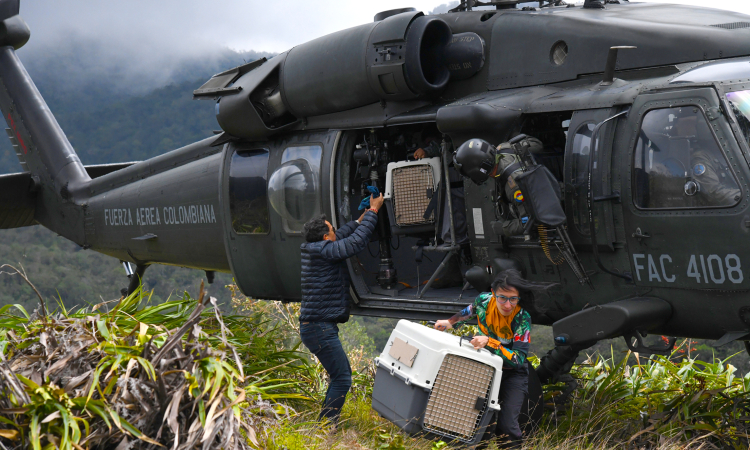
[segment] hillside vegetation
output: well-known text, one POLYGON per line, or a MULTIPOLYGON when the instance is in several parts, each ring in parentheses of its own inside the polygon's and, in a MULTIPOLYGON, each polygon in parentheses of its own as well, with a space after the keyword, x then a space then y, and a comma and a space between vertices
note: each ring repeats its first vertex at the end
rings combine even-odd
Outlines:
MULTIPOLYGON (((170 71, 173 83, 145 92, 137 79, 120 78, 117 73, 103 74, 90 65, 105 54, 94 43, 73 42, 67 46, 26 57, 22 50, 19 54, 44 97, 85 164, 144 160, 209 136, 218 126, 215 120, 213 102, 192 100, 192 91, 215 73, 267 54, 255 52, 241 53, 220 49, 211 57, 195 58, 175 67, 153 69, 170 71), (90 55, 83 54, 79 48, 94 47, 90 55)), ((22 264, 44 295, 59 297, 68 308, 95 299, 112 299, 127 282, 123 270, 114 259, 81 248, 40 226, 15 230, 0 230, 0 263, 22 264)), ((153 301, 164 301, 171 295, 195 290, 205 276, 202 272, 167 266, 155 265, 148 269, 144 280, 145 288, 154 292, 153 301)), ((743 373, 750 371, 750 360, 740 342, 714 349, 709 341, 697 341, 682 350, 693 357, 709 361, 715 356, 722 359, 736 354, 732 362, 743 373)), ((35 301, 17 278, 0 274, 0 304, 19 303, 29 308, 35 301)), ((393 319, 357 318, 374 344, 366 349, 371 355, 383 346, 395 323, 393 319)), ((554 346, 549 327, 534 327, 531 351, 541 355, 554 346)), ((7 140, 0 138, 0 173, 18 172, 20 166, 7 140)), ((623 355, 627 350, 622 339, 601 342, 589 352, 623 355)), ((223 303, 230 303, 223 287, 231 282, 231 275, 217 274, 216 283, 208 289, 223 303)), ((588 357, 582 353, 579 362, 588 357)), ((630 364, 636 361, 631 355, 630 364)))
MULTIPOLYGON (((38 50, 29 55, 24 48, 17 53, 85 165, 144 160, 175 149, 211 135, 218 126, 215 121, 213 101, 192 101, 192 91, 216 73, 268 54, 255 52, 238 53, 227 49, 218 49, 214 54, 183 61, 178 66, 154 67, 153 71, 166 71, 172 74, 171 84, 144 91, 153 81, 149 79, 126 78, 117 71, 102 73, 103 67, 117 68, 117 55, 93 42, 72 40, 59 43, 58 47, 38 50)), ((108 300, 118 295, 121 288, 127 286, 128 280, 116 260, 94 252, 84 251, 77 245, 41 227, 31 227, 23 229, 0 230, 0 262, 22 266, 47 298, 59 298, 68 308, 98 299, 108 300)), ((153 301, 162 302, 173 294, 196 289, 205 276, 202 272, 167 266, 155 265, 146 272, 145 288, 154 292, 153 301)), ((0 305, 16 303, 31 309, 35 301, 17 277, 0 274, 0 305)), ((0 173, 15 173, 22 169, 7 139, 0 137, 0 173)), ((224 292, 223 286, 231 282, 231 276, 217 273, 216 284, 224 292)), ((229 298, 220 298, 225 304, 229 298)))
MULTIPOLYGON (((22 48, 18 54, 45 100, 84 164, 96 164, 144 160, 207 137, 219 128, 214 116, 214 102, 193 100, 191 93, 216 73, 270 54, 252 51, 241 53, 219 48, 214 54, 183 61, 172 67, 154 67, 154 71, 167 71, 172 75, 167 84, 145 90, 153 81, 146 79, 118 77, 118 73, 101 73, 96 59, 80 48, 90 48, 91 53, 109 59, 118 57, 98 48, 96 43, 74 42, 60 43, 60 47, 27 55, 22 48)), ((20 165, 7 139, 3 138, 0 142, 0 173, 20 172, 20 165)))
MULTIPOLYGON (((31 315, 24 307, 10 305, 0 308, 0 447, 8 449, 87 449, 122 448, 143 449, 158 446, 183 449, 231 448, 286 449, 409 449, 430 450, 458 448, 443 441, 405 435, 370 409, 374 375, 372 363, 357 340, 345 344, 354 370, 354 382, 337 429, 315 422, 326 387, 325 371, 299 343, 296 306, 233 296, 235 314, 221 315, 216 302, 201 290, 194 300, 188 295, 155 305, 140 291, 126 298, 69 311, 60 305, 53 312, 51 304, 31 315)), ((562 387, 548 386, 545 395, 545 415, 536 432, 525 440, 524 449, 707 448, 749 448, 750 376, 738 377, 733 366, 722 361, 707 363, 674 354, 670 357, 654 357, 629 367, 626 358, 593 356, 572 370, 580 386, 567 403, 555 404, 562 387)), ((352 336, 361 336, 355 322, 346 325, 352 336)))

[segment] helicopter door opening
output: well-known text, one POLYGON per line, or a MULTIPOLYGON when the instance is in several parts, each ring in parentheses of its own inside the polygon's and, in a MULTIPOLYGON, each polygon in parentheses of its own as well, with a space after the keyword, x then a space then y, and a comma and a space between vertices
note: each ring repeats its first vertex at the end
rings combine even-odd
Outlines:
POLYGON ((625 204, 625 229, 635 285, 699 289, 747 289, 750 283, 744 273, 750 262, 750 243, 744 223, 748 211, 747 193, 748 168, 717 95, 712 87, 675 92, 643 95, 636 99, 629 117, 629 151, 623 164, 632 167, 623 200, 625 204))
POLYGON ((471 286, 465 288, 461 274, 471 267, 468 260, 468 242, 466 227, 466 210, 463 205, 464 181, 449 169, 447 178, 443 157, 444 145, 451 151, 451 143, 446 141, 433 122, 380 129, 357 130, 343 132, 335 154, 335 215, 339 226, 362 215, 361 201, 370 195, 369 187, 376 187, 385 196, 385 207, 381 209, 377 228, 367 249, 348 261, 352 283, 355 313, 362 315, 388 315, 415 319, 434 317, 435 312, 454 313, 478 294, 471 286), (463 224, 453 228, 457 245, 451 245, 449 203, 454 203, 454 223, 463 224), (446 196, 446 187, 450 192, 450 202, 446 196))
POLYGON ((533 155, 536 162, 543 165, 548 168, 558 181, 562 183, 564 179, 564 155, 569 125, 572 117, 572 112, 568 111, 558 112, 524 115, 520 129, 520 133, 537 138, 543 143, 544 147, 542 151, 537 152, 533 155))

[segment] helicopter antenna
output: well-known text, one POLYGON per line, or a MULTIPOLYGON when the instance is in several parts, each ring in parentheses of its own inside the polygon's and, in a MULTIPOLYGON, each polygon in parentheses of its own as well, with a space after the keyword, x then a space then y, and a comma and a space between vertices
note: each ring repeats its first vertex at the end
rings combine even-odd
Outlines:
POLYGON ((607 4, 620 4, 622 1, 628 3, 630 0, 585 0, 583 7, 587 9, 605 9, 607 4))
POLYGON ((622 49, 638 49, 634 46, 614 46, 610 48, 604 74, 603 80, 600 84, 603 86, 608 86, 613 84, 618 54, 618 51, 622 49))
POLYGON ((493 6, 497 9, 504 9, 515 8, 517 4, 522 2, 525 0, 491 0, 487 1, 475 0, 460 0, 459 4, 448 12, 453 12, 472 11, 474 7, 483 6, 493 6))

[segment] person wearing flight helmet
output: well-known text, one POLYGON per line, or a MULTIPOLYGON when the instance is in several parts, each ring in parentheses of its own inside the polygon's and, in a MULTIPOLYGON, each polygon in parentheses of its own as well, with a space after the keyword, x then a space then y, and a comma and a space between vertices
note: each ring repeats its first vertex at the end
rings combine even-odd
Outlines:
POLYGON ((523 172, 520 154, 527 151, 533 153, 543 149, 543 144, 538 139, 531 137, 526 137, 515 143, 506 142, 501 144, 496 148, 486 141, 481 139, 471 139, 463 143, 454 154, 453 162, 456 169, 462 176, 469 178, 478 185, 483 184, 489 178, 495 178, 499 194, 498 202, 502 209, 502 232, 504 236, 513 236, 523 234, 529 218, 521 190, 514 179, 523 172))

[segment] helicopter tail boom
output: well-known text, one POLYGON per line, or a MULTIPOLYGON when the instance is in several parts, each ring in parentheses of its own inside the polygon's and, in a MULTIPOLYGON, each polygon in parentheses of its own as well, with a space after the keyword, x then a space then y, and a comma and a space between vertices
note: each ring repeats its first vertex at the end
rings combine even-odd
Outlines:
POLYGON ((30 34, 29 28, 19 14, 19 0, 0 0, 0 108, 7 125, 6 131, 16 152, 24 172, 30 175, 29 192, 36 192, 35 220, 62 235, 76 242, 82 242, 82 204, 87 196, 87 188, 91 179, 66 136, 15 52, 28 41, 30 34))
POLYGON ((16 55, 13 47, 9 45, 0 48, 0 109, 7 124, 7 131, 23 169, 45 181, 52 181, 58 193, 64 198, 70 198, 76 187, 90 180, 80 160, 22 64, 16 55))

